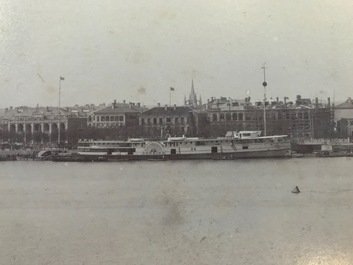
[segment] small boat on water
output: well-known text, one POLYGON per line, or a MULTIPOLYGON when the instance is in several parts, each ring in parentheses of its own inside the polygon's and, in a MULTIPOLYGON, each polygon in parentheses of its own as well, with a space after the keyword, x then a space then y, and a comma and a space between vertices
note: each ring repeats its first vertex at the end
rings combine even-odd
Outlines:
POLYGON ((79 162, 92 161, 138 161, 142 160, 151 161, 178 160, 208 159, 215 160, 229 160, 251 158, 279 158, 290 157, 290 143, 286 135, 265 136, 261 136, 261 131, 239 131, 241 132, 228 134, 224 137, 208 139, 194 137, 190 138, 184 136, 180 137, 169 137, 164 140, 148 140, 135 138, 124 141, 86 140, 79 140, 78 153, 67 156, 57 155, 52 157, 52 161, 75 161, 79 162))

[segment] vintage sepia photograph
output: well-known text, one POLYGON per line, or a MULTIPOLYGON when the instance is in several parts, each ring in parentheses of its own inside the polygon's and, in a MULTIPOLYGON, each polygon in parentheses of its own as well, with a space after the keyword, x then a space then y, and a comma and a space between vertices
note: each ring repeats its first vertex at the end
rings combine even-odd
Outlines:
POLYGON ((353 265, 353 175, 353 59, 353 2, 346 0, 279 1, 229 0, 152 0, 148 1, 96 0, 0 0, 0 265, 115 265, 120 264, 143 265, 151 264, 210 265, 216 264, 353 265))

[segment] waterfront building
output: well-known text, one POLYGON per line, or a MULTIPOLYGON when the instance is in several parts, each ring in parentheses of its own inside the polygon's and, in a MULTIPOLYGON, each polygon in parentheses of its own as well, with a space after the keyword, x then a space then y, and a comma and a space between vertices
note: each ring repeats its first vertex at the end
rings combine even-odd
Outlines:
POLYGON ((349 97, 346 101, 342 103, 335 106, 334 109, 334 119, 336 123, 337 136, 341 138, 353 137, 353 101, 351 97, 349 97))
POLYGON ((126 103, 125 101, 122 103, 116 103, 116 99, 112 104, 106 107, 100 108, 102 109, 95 110, 88 114, 87 119, 87 123, 88 127, 103 128, 113 128, 120 127, 138 125, 138 114, 147 109, 142 107, 140 103, 126 103))
MULTIPOLYGON (((268 135, 288 135, 292 138, 322 138, 329 137, 332 133, 332 113, 330 103, 326 104, 320 104, 316 98, 314 105, 310 99, 302 99, 299 95, 294 103, 288 100, 288 98, 284 98, 284 101, 274 100, 270 100, 266 102, 266 127, 268 135)), ((259 130, 264 131, 264 111, 263 102, 258 101, 253 104, 248 96, 243 100, 222 97, 220 98, 212 98, 203 106, 202 111, 207 113, 207 119, 209 123, 209 136, 218 136, 223 135, 228 131, 259 130)))
POLYGON ((193 135, 197 134, 196 130, 198 122, 197 112, 191 108, 187 106, 171 106, 165 105, 164 107, 159 105, 150 109, 144 112, 139 115, 139 124, 143 130, 143 135, 151 137, 164 137, 167 135, 177 136, 188 135, 193 135))
POLYGON ((2 122, 6 131, 7 137, 13 140, 26 143, 41 142, 58 142, 59 126, 60 126, 61 141, 67 142, 67 134, 70 128, 70 125, 75 128, 75 124, 82 124, 79 126, 83 126, 83 118, 89 110, 89 107, 81 107, 77 106, 72 108, 42 107, 38 106, 35 108, 23 106, 13 108, 11 107, 6 109, 3 117, 2 122))

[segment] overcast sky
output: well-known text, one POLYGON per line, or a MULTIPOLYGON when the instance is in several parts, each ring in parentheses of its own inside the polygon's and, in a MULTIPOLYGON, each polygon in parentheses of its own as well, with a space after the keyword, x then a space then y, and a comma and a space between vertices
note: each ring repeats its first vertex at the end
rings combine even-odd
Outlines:
POLYGON ((139 102, 149 105, 169 103, 169 88, 173 86, 172 103, 182 104, 184 96, 189 94, 193 77, 197 95, 201 94, 204 101, 211 96, 220 97, 244 98, 248 89, 253 100, 263 98, 262 81, 263 77, 262 66, 266 61, 268 86, 267 97, 295 97, 298 93, 305 97, 325 99, 336 94, 336 100, 343 100, 352 95, 353 80, 353 0, 300 0, 294 1, 272 0, 216 0, 136 0, 132 1, 112 0, 0 0, 0 52, 1 56, 0 79, 0 107, 38 104, 56 106, 58 102, 59 76, 66 77, 62 84, 62 105, 110 102, 115 99, 139 102))

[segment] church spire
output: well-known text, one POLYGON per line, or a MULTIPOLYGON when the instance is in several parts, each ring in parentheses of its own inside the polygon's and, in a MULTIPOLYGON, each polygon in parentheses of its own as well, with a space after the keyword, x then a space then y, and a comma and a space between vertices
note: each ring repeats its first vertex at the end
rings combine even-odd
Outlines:
POLYGON ((192 78, 191 91, 189 97, 189 105, 193 107, 197 107, 197 98, 194 87, 193 79, 192 78))
POLYGON ((194 87, 193 78, 192 80, 191 91, 191 95, 194 95, 195 94, 194 87))

